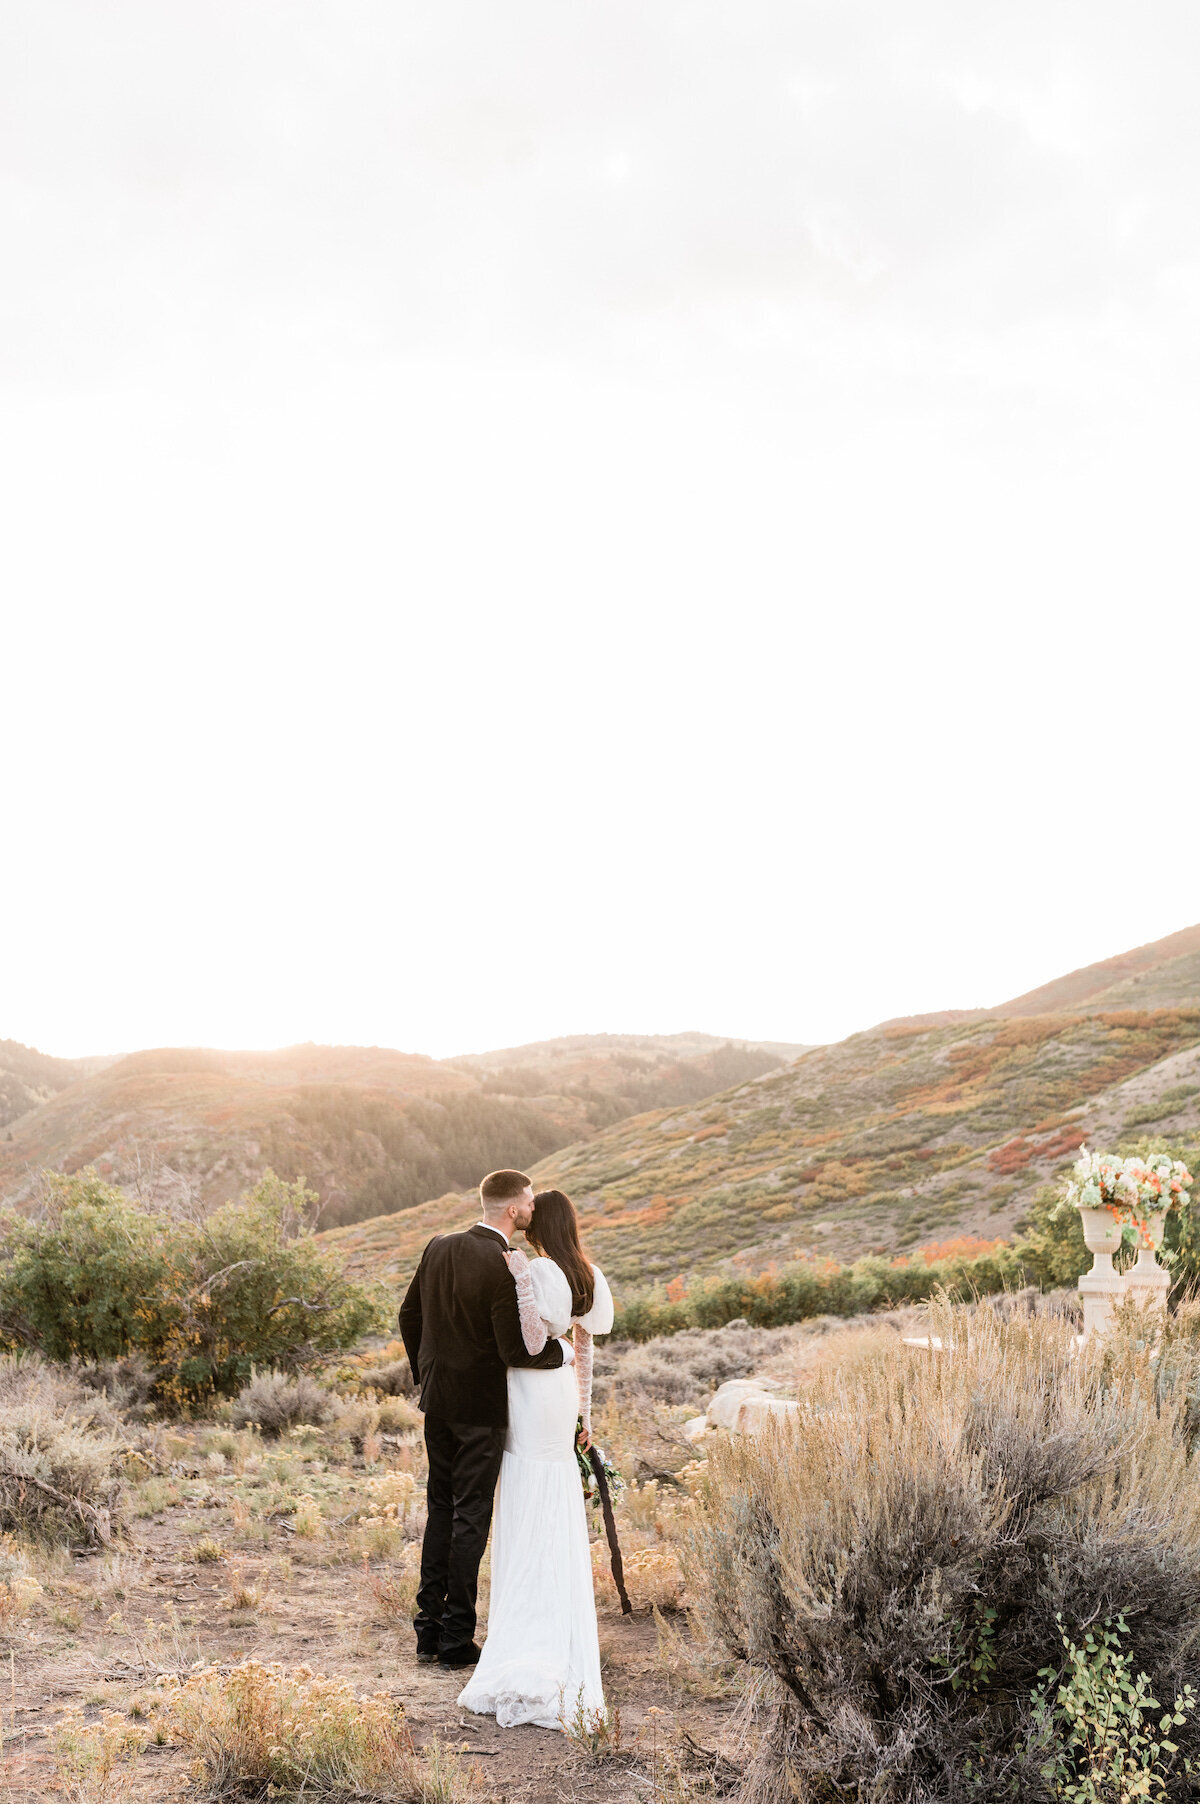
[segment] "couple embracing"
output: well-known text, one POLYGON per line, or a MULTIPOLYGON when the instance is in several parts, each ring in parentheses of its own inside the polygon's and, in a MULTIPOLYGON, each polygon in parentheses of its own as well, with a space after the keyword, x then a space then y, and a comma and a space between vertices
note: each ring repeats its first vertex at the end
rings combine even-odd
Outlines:
POLYGON ((583 1255, 574 1207, 560 1190, 535 1193, 526 1174, 501 1169, 481 1184, 482 1220, 464 1232, 437 1236, 426 1248, 400 1311, 400 1327, 425 1416, 428 1508, 415 1622, 418 1661, 474 1670, 457 1703, 506 1727, 527 1723, 555 1729, 581 1709, 589 1714, 604 1709, 586 1509, 574 1447, 590 1447, 592 1338, 613 1328, 613 1300, 605 1278, 583 1255), (475 1644, 477 1579, 495 1503, 488 1634, 482 1653, 475 1644), (509 1243, 520 1228, 537 1254, 532 1260, 509 1243))

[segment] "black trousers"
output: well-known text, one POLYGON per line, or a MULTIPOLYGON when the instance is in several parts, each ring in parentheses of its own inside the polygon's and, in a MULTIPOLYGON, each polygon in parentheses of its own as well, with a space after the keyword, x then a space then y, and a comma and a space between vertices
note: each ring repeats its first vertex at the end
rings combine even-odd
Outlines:
POLYGON ((425 1440, 428 1455, 427 1522, 424 1533, 415 1625, 419 1650, 448 1652, 475 1640, 478 1571, 488 1536, 506 1432, 505 1428, 464 1424, 426 1417, 425 1440))

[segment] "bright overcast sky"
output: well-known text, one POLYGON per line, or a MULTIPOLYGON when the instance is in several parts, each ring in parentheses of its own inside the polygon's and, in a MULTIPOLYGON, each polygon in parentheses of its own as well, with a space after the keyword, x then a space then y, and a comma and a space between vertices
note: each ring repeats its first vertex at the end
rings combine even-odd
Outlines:
POLYGON ((819 1041, 905 1011, 983 1004, 1200 919, 1200 836, 1196 835, 1197 425, 1200 414, 1200 19, 1193 1, 954 0, 426 0, 6 0, 0 13, 0 576, 3 598, 0 1032, 64 1055, 172 1044, 380 1043, 443 1054, 572 1032, 680 1030, 819 1041))

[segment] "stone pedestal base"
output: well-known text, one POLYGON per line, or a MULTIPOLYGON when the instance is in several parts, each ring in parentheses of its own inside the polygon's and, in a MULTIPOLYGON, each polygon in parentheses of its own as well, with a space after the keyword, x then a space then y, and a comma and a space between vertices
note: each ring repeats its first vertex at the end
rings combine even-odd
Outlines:
POLYGON ((1126 1279, 1113 1271, 1110 1254, 1097 1254, 1094 1268, 1079 1279, 1078 1288, 1083 1303, 1084 1321, 1083 1335, 1085 1339, 1102 1332, 1110 1323, 1114 1310, 1125 1294, 1126 1279))
POLYGON ((1137 1262, 1124 1277, 1125 1293, 1144 1307, 1165 1307, 1171 1284, 1170 1274, 1158 1264, 1154 1247, 1144 1247, 1139 1250, 1137 1262))

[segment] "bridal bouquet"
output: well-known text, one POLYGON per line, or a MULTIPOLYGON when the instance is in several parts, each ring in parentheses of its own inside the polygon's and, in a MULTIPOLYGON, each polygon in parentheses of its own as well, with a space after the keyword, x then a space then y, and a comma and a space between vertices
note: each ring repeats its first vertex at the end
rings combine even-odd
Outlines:
POLYGON ((1145 1159, 1087 1152, 1084 1147, 1073 1168, 1073 1177, 1065 1189, 1060 1208, 1107 1209, 1122 1229, 1122 1239, 1128 1244, 1152 1246, 1147 1217, 1188 1204, 1193 1177, 1183 1162, 1161 1155, 1145 1159))
MULTIPOLYGON (((575 1451, 585 1498, 594 1503, 599 1500, 599 1486, 589 1453, 585 1452, 576 1440, 575 1451)), ((614 1497, 626 1486, 623 1478, 599 1445, 593 1442, 593 1449, 603 1470, 610 1497, 614 1497)))

